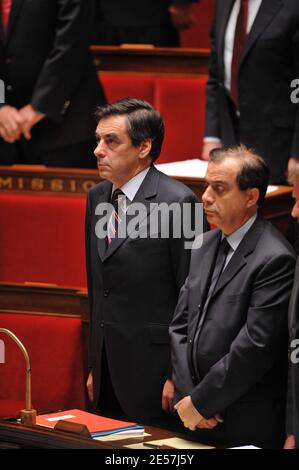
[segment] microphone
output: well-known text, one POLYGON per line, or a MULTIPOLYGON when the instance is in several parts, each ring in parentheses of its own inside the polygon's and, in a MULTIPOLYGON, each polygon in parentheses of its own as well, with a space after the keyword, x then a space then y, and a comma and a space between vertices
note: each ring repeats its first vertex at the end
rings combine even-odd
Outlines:
POLYGON ((26 349, 22 343, 19 339, 14 333, 9 330, 4 328, 0 328, 0 333, 3 333, 9 336, 18 346, 22 352, 25 358, 26 368, 26 390, 25 409, 21 410, 20 412, 21 424, 27 424, 32 425, 36 424, 36 410, 32 409, 31 396, 31 367, 29 355, 26 349))

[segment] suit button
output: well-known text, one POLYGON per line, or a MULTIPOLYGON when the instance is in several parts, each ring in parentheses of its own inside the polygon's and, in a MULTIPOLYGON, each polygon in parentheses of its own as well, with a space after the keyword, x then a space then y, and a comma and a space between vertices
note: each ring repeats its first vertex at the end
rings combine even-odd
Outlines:
POLYGON ((109 293, 109 290, 108 289, 104 289, 103 294, 104 297, 108 297, 109 293))
POLYGON ((13 85, 7 85, 6 89, 7 91, 11 91, 13 87, 11 86, 13 85))
POLYGON ((189 343, 192 344, 192 339, 191 340, 190 338, 189 343))
POLYGON ((193 381, 195 380, 195 376, 193 374, 191 377, 193 381))
POLYGON ((102 321, 100 324, 101 329, 102 328, 104 327, 104 323, 102 321))
POLYGON ((5 60, 6 65, 7 64, 10 64, 12 62, 11 58, 7 57, 5 60))

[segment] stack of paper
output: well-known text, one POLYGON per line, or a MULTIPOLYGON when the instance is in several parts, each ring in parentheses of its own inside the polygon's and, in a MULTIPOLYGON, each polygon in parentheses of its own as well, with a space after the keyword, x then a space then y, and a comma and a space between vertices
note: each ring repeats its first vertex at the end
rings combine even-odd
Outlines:
POLYGON ((42 415, 37 416, 37 420, 36 424, 43 426, 54 428, 58 421, 62 420, 86 425, 92 437, 103 436, 113 434, 119 434, 132 436, 135 435, 143 435, 144 431, 144 427, 135 423, 122 421, 104 417, 76 409, 67 410, 67 411, 42 415))

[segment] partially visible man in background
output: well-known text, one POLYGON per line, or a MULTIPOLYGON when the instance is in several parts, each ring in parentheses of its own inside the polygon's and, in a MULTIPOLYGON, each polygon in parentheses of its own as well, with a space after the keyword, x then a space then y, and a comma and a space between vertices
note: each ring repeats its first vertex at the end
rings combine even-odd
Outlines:
POLYGON ((94 12, 94 0, 2 0, 0 4, 1 8, 0 47, 0 77, 5 85, 5 102, 0 105, 0 164, 27 163, 45 164, 49 166, 82 167, 94 167, 93 149, 95 144, 94 135, 95 120, 93 115, 96 105, 106 102, 88 51, 88 47, 94 12))
POLYGON ((215 0, 215 14, 211 37, 211 52, 209 78, 207 86, 206 125, 202 158, 208 160, 210 151, 220 146, 230 146, 241 143, 253 149, 265 159, 270 169, 270 182, 285 183, 288 164, 299 159, 299 116, 298 105, 291 102, 291 83, 299 75, 299 0, 215 0))

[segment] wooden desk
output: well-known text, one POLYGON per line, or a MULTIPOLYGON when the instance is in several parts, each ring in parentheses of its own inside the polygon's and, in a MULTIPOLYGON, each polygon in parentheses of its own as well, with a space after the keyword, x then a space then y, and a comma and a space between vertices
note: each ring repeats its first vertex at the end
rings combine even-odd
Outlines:
POLYGON ((208 62, 210 53, 210 49, 188 48, 170 48, 152 47, 148 46, 144 47, 103 46, 91 46, 90 48, 94 61, 97 70, 102 71, 128 72, 169 74, 182 75, 207 75, 208 71, 208 62))
MULTIPOLYGON (((148 436, 142 436, 134 438, 126 438, 115 441, 103 442, 75 434, 67 432, 44 428, 39 426, 32 426, 22 425, 15 422, 0 420, 0 449, 16 448, 69 449, 104 449, 112 451, 114 449, 124 449, 126 445, 137 443, 145 443, 150 441, 178 437, 191 441, 191 438, 167 430, 151 426, 145 426, 145 433, 151 434, 148 436)), ((155 449, 144 446, 144 450, 161 452, 161 449, 155 449)), ((172 451, 175 449, 169 448, 169 452, 172 451)), ((133 448, 131 452, 136 452, 133 448)))

